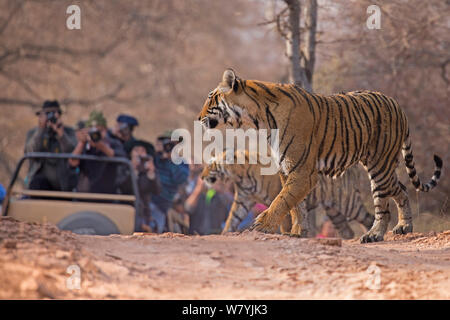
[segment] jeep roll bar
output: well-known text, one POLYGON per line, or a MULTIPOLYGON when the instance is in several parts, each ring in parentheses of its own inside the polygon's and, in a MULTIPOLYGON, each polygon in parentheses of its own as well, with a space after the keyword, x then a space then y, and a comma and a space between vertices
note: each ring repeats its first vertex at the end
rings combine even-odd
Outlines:
POLYGON ((19 161, 13 174, 10 183, 9 183, 3 205, 2 216, 6 216, 8 209, 10 197, 12 192, 12 188, 16 181, 23 164, 27 159, 73 159, 106 162, 121 164, 128 166, 130 174, 134 196, 135 196, 134 205, 135 211, 138 215, 140 207, 140 202, 139 193, 136 174, 135 174, 130 161, 126 158, 122 157, 104 157, 89 155, 76 155, 68 153, 59 153, 37 152, 31 152, 25 154, 19 161))

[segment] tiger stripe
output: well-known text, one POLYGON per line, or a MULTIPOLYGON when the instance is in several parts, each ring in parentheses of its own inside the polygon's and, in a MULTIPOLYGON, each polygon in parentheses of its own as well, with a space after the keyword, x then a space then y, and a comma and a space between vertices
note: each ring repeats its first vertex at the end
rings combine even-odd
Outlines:
MULTIPOLYGON (((204 168, 201 177, 209 186, 221 179, 230 179, 233 183, 235 191, 234 201, 229 213, 223 233, 237 230, 238 226, 246 216, 251 208, 257 203, 265 203, 268 207, 282 188, 280 179, 278 175, 261 175, 261 164, 248 164, 249 154, 245 154, 246 164, 223 164, 226 158, 226 152, 219 157, 223 162, 213 161, 204 168)), ((319 207, 323 208, 342 238, 349 239, 355 235, 348 223, 354 220, 358 222, 368 230, 372 226, 374 218, 364 206, 358 186, 359 176, 357 168, 352 168, 340 178, 334 180, 321 176, 318 184, 305 200, 306 210, 311 214, 319 207)), ((238 157, 236 150, 234 161, 237 161, 238 157)), ((288 214, 285 219, 291 220, 288 214)))
POLYGON ((413 228, 411 211, 407 193, 398 180, 395 170, 402 155, 410 181, 418 191, 428 192, 437 185, 441 174, 442 159, 434 155, 435 171, 429 183, 422 183, 417 174, 413 159, 408 122, 406 115, 395 100, 379 92, 365 90, 329 95, 312 94, 295 85, 278 84, 253 80, 245 80, 238 78, 232 70, 225 70, 222 81, 206 101, 198 118, 208 128, 253 128, 257 125, 257 129, 279 129, 281 133, 278 158, 280 162, 282 180, 286 182, 268 209, 259 216, 254 226, 256 230, 269 232, 274 230, 284 215, 299 203, 303 201, 316 184, 320 174, 336 177, 341 175, 349 168, 358 163, 362 164, 369 174, 375 209, 375 222, 371 229, 361 238, 361 242, 381 241, 387 229, 390 217, 388 202, 391 197, 398 207, 399 222, 393 229, 394 233, 402 234, 411 232, 413 228), (233 110, 239 110, 238 116, 233 110))

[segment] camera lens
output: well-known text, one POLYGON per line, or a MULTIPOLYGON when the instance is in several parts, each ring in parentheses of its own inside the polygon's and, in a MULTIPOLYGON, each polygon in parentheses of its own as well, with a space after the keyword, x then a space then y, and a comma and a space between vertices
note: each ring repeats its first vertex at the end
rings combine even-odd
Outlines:
POLYGON ((171 152, 175 145, 174 144, 170 142, 171 143, 164 144, 163 148, 165 152, 169 153, 170 152, 171 152))
POLYGON ((101 140, 101 134, 99 130, 96 128, 94 127, 89 130, 89 135, 92 141, 93 142, 97 142, 101 140))
POLYGON ((52 123, 55 124, 57 121, 57 119, 55 115, 55 112, 51 111, 52 112, 47 112, 46 114, 47 116, 47 120, 52 123))

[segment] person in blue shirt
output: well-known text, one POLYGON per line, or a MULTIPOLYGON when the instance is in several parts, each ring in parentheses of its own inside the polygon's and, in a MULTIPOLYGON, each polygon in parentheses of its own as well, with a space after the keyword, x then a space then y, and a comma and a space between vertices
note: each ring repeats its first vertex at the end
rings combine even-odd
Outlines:
POLYGON ((163 135, 159 136, 155 145, 155 166, 161 186, 161 193, 152 197, 152 203, 156 208, 158 210, 152 210, 152 214, 156 212, 154 216, 158 225, 156 229, 161 232, 166 230, 166 217, 168 209, 172 207, 173 201, 175 196, 178 191, 179 187, 187 181, 189 174, 189 165, 184 163, 176 165, 171 159, 171 154, 173 147, 178 143, 171 140, 171 131, 167 131, 163 135))
POLYGON ((3 201, 6 195, 6 191, 2 184, 0 182, 0 211, 1 213, 2 205, 3 201))

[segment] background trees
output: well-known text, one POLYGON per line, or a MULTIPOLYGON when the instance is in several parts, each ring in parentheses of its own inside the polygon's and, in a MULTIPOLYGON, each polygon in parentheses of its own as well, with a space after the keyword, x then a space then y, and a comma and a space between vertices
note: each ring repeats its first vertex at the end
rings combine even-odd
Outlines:
MULTIPOLYGON (((56 98, 64 103, 66 123, 73 125, 95 108, 103 110, 112 124, 119 111, 136 114, 141 123, 136 135, 151 140, 166 128, 185 127, 189 129, 209 90, 216 86, 225 67, 233 67, 242 78, 280 82, 296 82, 308 89, 324 94, 361 89, 379 90, 396 98, 409 117, 418 172, 424 180, 432 175, 432 154, 437 153, 444 158, 444 173, 438 188, 431 193, 421 195, 421 210, 429 210, 436 214, 447 213, 450 184, 445 168, 450 162, 449 100, 450 58, 449 2, 440 0, 342 1, 316 0, 233 0, 227 1, 213 0, 85 0, 76 2, 81 8, 82 30, 66 30, 66 8, 73 2, 62 0, 0 0, 0 181, 6 184, 18 158, 22 155, 26 130, 35 125, 34 109, 45 99, 56 98), (366 29, 366 9, 372 3, 381 7, 381 30, 366 29), (294 32, 287 28, 289 22, 298 18, 299 51, 288 49, 294 32), (298 2, 298 15, 289 14, 298 2)), ((400 167, 403 181, 408 179, 400 167)))

